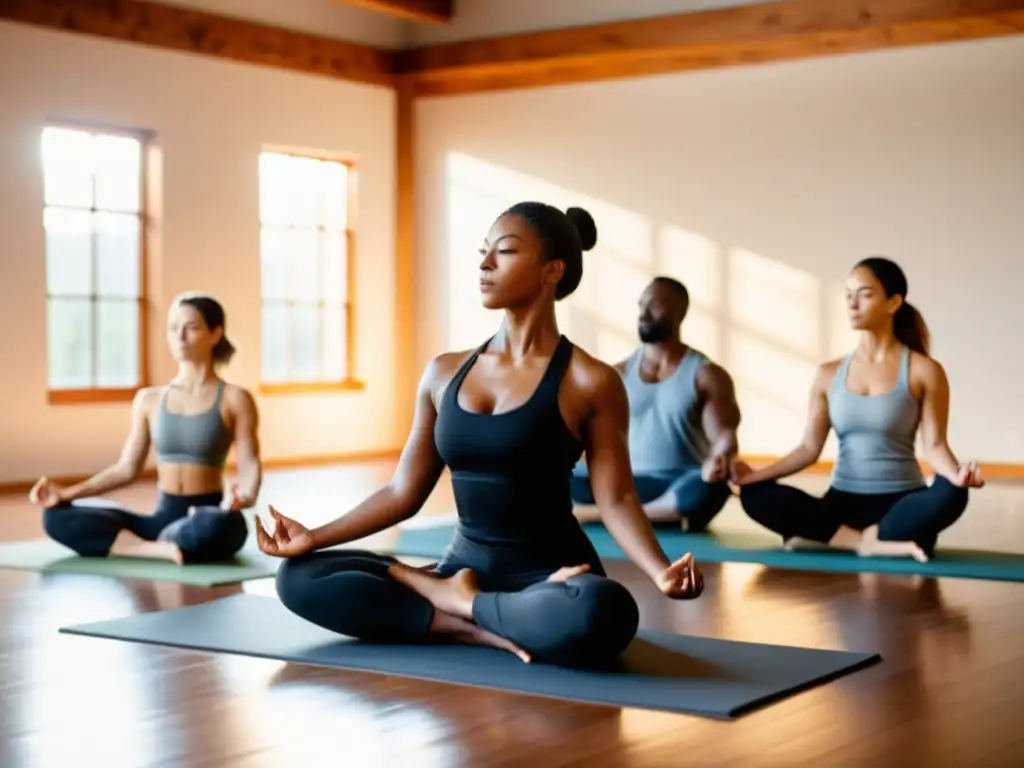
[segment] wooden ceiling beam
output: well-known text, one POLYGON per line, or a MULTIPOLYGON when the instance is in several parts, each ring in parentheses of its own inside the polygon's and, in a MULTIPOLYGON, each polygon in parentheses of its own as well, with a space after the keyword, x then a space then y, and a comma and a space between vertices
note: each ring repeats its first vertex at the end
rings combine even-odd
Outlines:
POLYGON ((335 2, 358 6, 385 13, 396 17, 414 21, 437 23, 447 23, 452 20, 454 11, 453 6, 453 0, 335 0, 335 2))
POLYGON ((187 9, 138 0, 1 0, 0 18, 64 32, 82 34, 136 44, 377 85, 395 86, 395 52, 187 9))
MULTIPOLYGON (((396 52, 143 0, 1 0, 0 18, 55 30, 378 85, 395 86, 400 75, 413 97, 556 85, 778 61, 916 45, 979 39, 1024 33, 1024 0, 791 0, 646 19, 441 45, 396 52)), ((415 0, 387 0, 399 4, 415 0)))
POLYGON ((565 84, 777 61, 907 46, 977 39, 1024 33, 1024 0, 786 0, 776 2, 680 14, 656 18, 604 24, 425 47, 398 52, 398 71, 413 81, 416 95, 425 96, 565 84))

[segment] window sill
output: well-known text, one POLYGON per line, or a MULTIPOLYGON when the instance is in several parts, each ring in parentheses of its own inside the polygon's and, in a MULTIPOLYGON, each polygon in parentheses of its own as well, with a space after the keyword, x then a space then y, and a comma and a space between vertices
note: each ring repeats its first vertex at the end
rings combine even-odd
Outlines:
POLYGON ((275 396, 316 395, 355 392, 365 391, 366 387, 365 383, 356 379, 348 379, 340 382, 308 382, 286 383, 261 383, 258 388, 260 395, 275 396))
POLYGON ((47 404, 52 405, 82 405, 116 403, 131 403, 141 387, 131 388, 104 388, 82 389, 60 389, 47 391, 47 404))

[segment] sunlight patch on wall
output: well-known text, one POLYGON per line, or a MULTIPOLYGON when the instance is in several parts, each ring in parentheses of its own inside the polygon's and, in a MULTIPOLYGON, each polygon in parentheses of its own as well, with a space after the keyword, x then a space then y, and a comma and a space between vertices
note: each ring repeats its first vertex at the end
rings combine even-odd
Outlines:
MULTIPOLYGON (((724 366, 733 376, 744 417, 740 432, 742 451, 754 454, 778 454, 782 444, 797 443, 806 422, 808 389, 824 353, 833 343, 830 329, 847 327, 821 315, 832 295, 823 298, 822 285, 816 276, 747 249, 730 248, 707 236, 674 224, 661 226, 655 234, 651 223, 639 213, 464 154, 450 153, 447 159, 447 303, 444 308, 448 349, 468 349, 478 345, 498 328, 502 315, 482 308, 478 286, 480 247, 490 225, 506 208, 524 199, 545 202, 563 209, 573 205, 588 209, 596 219, 599 235, 595 249, 584 255, 584 277, 575 294, 555 306, 560 329, 580 347, 608 363, 622 361, 639 343, 636 330, 639 296, 654 276, 661 274, 678 279, 688 287, 692 305, 683 326, 683 339, 724 366)), ((837 331, 836 339, 848 339, 837 331)))
POLYGON ((781 262, 743 249, 733 249, 729 255, 728 303, 730 318, 736 325, 756 331, 761 336, 802 356, 815 359, 820 355, 821 340, 820 317, 820 281, 814 275, 781 262))
POLYGON ((729 322, 727 347, 729 351, 727 364, 736 384, 737 394, 744 416, 740 431, 741 448, 745 453, 778 454, 780 444, 796 444, 802 435, 806 419, 808 394, 821 353, 821 283, 814 275, 753 252, 736 248, 729 254, 727 292, 729 322))
POLYGON ((845 289, 842 284, 833 284, 829 288, 826 300, 827 321, 826 325, 828 330, 824 359, 832 359, 849 354, 858 342, 858 332, 851 327, 846 306, 845 289))
POLYGON ((575 294, 563 302, 572 308, 572 323, 568 329, 580 345, 588 351, 604 359, 610 350, 600 348, 598 337, 600 332, 606 330, 611 332, 612 336, 622 336, 631 339, 632 346, 637 345, 636 330, 638 300, 645 287, 650 283, 651 274, 648 270, 618 258, 614 252, 599 247, 587 255, 583 281, 575 294))
POLYGON ((661 229, 659 246, 659 274, 675 278, 686 286, 690 297, 690 308, 683 325, 682 336, 685 342, 721 363, 727 353, 724 347, 722 314, 724 293, 723 250, 719 244, 708 238, 677 226, 666 226, 661 229))
POLYGON ((592 251, 584 254, 584 276, 576 293, 556 305, 556 316, 561 330, 583 349, 611 363, 636 345, 637 300, 652 276, 653 254, 650 225, 644 217, 615 205, 464 154, 450 153, 447 159, 448 248, 447 275, 447 347, 461 349, 477 345, 500 324, 500 314, 481 307, 478 285, 479 248, 491 223, 506 209, 517 202, 532 200, 547 203, 564 210, 571 206, 585 207, 594 217, 598 228, 598 243, 592 251))
POLYGON ((741 448, 745 453, 766 454, 777 453, 780 442, 795 445, 801 437, 806 419, 808 395, 816 367, 814 362, 797 358, 792 353, 741 329, 731 329, 729 340, 730 356, 728 366, 736 385, 737 397, 744 416, 740 431, 741 448))
POLYGON ((455 350, 477 347, 496 328, 500 319, 498 314, 485 309, 480 303, 479 286, 479 249, 492 222, 507 205, 502 195, 503 187, 488 180, 487 166, 479 167, 469 158, 453 155, 449 157, 447 192, 447 233, 448 255, 446 266, 446 305, 443 310, 447 326, 446 349, 455 350))

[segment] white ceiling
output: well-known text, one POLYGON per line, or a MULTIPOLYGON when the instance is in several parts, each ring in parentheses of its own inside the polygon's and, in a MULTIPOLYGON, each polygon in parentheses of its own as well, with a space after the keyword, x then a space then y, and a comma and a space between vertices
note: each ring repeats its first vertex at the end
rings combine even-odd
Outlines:
POLYGON ((156 0, 162 4, 189 8, 324 36, 378 47, 399 48, 408 43, 410 32, 407 24, 401 20, 387 15, 332 0, 156 0))
POLYGON ((414 25, 410 33, 412 42, 419 44, 438 43, 592 24, 682 13, 713 8, 756 4, 758 0, 454 0, 456 8, 455 19, 450 25, 443 26, 420 24, 414 25))
POLYGON ((387 15, 334 0, 157 0, 165 4, 191 8, 379 47, 398 48, 408 45, 437 43, 686 12, 710 8, 754 4, 754 0, 455 0, 456 19, 449 25, 407 22, 387 15))

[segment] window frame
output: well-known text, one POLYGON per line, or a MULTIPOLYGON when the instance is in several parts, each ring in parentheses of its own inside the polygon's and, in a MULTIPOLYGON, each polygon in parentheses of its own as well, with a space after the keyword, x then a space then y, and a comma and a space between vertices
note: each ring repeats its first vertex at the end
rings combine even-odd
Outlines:
MULTIPOLYGON (((151 221, 150 160, 155 134, 153 130, 61 119, 47 119, 43 123, 39 136, 48 128, 75 130, 97 135, 121 136, 136 139, 140 143, 139 193, 139 209, 137 214, 139 222, 139 281, 137 302, 138 356, 138 383, 130 387, 110 387, 94 386, 79 388, 55 388, 50 385, 50 373, 48 355, 46 365, 46 397, 48 405, 81 405, 131 402, 139 391, 150 386, 149 353, 150 310, 148 289, 151 221)), ((47 284, 45 290, 45 343, 49 345, 49 323, 48 312, 52 298, 47 284)), ((40 169, 44 176, 42 202, 43 218, 47 209, 54 206, 47 205, 45 194, 45 164, 40 157, 40 169)), ((44 226, 44 284, 49 278, 45 262, 47 257, 44 226)), ((102 299, 102 295, 90 293, 89 298, 93 304, 102 299)), ((95 359, 95 340, 90 351, 95 359)), ((92 213, 99 211, 93 202, 92 213)))
MULTIPOLYGON (((323 381, 267 382, 263 380, 262 354, 263 350, 262 324, 261 322, 260 351, 261 358, 258 391, 261 395, 282 396, 365 391, 365 383, 355 375, 355 288, 355 264, 357 249, 356 223, 357 219, 358 171, 356 160, 349 156, 264 145, 260 151, 260 155, 273 154, 337 163, 347 168, 346 213, 345 241, 346 245, 345 267, 346 288, 342 309, 345 326, 345 350, 344 359, 345 375, 341 380, 323 381)), ((261 319, 265 303, 261 281, 259 295, 259 303, 261 319)), ((261 214, 259 224, 260 238, 262 244, 263 223, 261 214)), ((262 248, 261 244, 260 261, 262 268, 262 248)))

